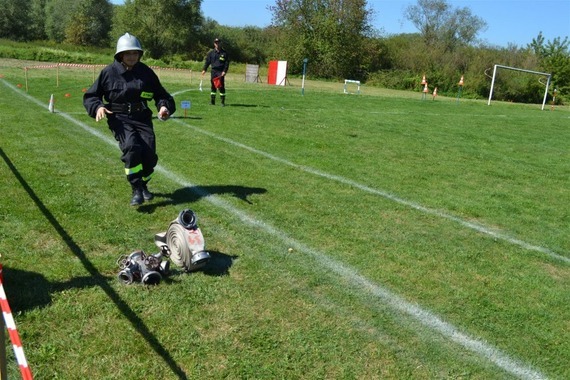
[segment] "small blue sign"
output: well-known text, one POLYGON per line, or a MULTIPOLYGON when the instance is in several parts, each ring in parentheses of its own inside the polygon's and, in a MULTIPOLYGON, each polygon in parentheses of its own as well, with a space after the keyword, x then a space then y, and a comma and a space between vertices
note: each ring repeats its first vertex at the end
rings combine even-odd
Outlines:
POLYGON ((190 109, 191 107, 191 101, 181 101, 181 109, 190 109))

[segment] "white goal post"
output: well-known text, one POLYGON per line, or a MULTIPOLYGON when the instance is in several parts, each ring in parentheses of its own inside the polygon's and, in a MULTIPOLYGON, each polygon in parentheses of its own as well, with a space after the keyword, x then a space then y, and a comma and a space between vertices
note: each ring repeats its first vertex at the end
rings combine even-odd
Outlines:
POLYGON ((492 80, 490 92, 488 101, 488 105, 490 105, 493 93, 494 85, 497 69, 497 68, 501 68, 511 70, 524 72, 543 76, 547 76, 547 82, 545 86, 545 90, 544 97, 542 105, 542 110, 544 110, 545 105, 547 97, 551 79, 551 74, 534 71, 518 68, 495 64, 494 67, 492 80))

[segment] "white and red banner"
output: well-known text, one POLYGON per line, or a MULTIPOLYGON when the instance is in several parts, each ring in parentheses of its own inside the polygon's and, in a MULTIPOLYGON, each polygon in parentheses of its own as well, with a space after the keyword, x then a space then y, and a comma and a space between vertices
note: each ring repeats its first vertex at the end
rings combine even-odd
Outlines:
POLYGON ((287 77, 287 61, 269 61, 268 78, 268 84, 278 85, 285 86, 287 77))

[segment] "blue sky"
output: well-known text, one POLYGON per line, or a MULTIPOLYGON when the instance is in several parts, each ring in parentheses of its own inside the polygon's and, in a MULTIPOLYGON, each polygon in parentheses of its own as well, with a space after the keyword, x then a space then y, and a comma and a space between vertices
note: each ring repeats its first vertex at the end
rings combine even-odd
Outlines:
MULTIPOLYGON (((529 43, 542 31, 543 35, 547 41, 559 37, 570 37, 570 0, 446 0, 454 8, 468 7, 474 15, 481 17, 487 24, 487 30, 478 36, 490 45, 505 47, 510 43, 523 47, 529 43)), ((264 27, 271 23, 271 13, 266 7, 275 4, 275 0, 202 0, 202 10, 205 16, 211 18, 223 25, 236 26, 250 25, 264 27)), ((404 19, 403 12, 408 5, 416 4, 416 0, 369 0, 368 4, 374 11, 373 26, 385 35, 418 32, 409 21, 404 19)), ((112 0, 113 3, 123 3, 123 0, 112 0)))

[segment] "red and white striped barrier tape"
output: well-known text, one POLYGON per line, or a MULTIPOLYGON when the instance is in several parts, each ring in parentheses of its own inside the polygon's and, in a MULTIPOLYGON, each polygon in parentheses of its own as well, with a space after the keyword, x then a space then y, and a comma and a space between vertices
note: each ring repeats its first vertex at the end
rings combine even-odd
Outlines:
POLYGON ((57 64, 53 65, 54 64, 50 65, 46 65, 28 66, 24 67, 25 70, 32 69, 40 69, 53 68, 57 68, 58 66, 57 64))
POLYGON ((0 263, 0 305, 3 313, 3 317, 11 340, 16 358, 22 375, 22 379, 27 380, 33 380, 32 374, 25 357, 22 345, 11 311, 4 289, 2 281, 2 267, 0 263))
POLYGON ((150 66, 152 69, 157 70, 175 71, 185 71, 190 72, 194 71, 192 69, 178 68, 161 67, 157 66, 150 66))
POLYGON ((97 64, 98 65, 92 64, 84 64, 62 63, 57 63, 55 64, 38 65, 32 66, 26 66, 23 68, 27 70, 30 69, 43 69, 63 67, 67 67, 86 68, 100 67, 104 67, 107 65, 97 64))
MULTIPOLYGON (((103 67, 108 66, 104 64, 85 64, 63 63, 57 63, 55 64, 48 64, 44 65, 28 66, 24 67, 25 70, 32 69, 43 69, 56 68, 61 66, 66 67, 86 68, 103 67)), ((171 68, 155 66, 149 66, 153 69, 157 70, 178 71, 187 71, 192 72, 192 69, 176 68, 171 68)))
POLYGON ((83 64, 65 63, 58 63, 59 66, 74 67, 85 68, 100 67, 104 67, 108 65, 100 64, 83 64))

